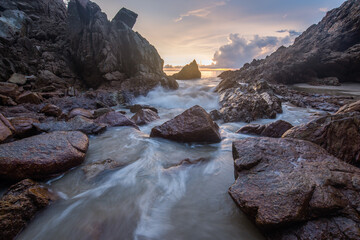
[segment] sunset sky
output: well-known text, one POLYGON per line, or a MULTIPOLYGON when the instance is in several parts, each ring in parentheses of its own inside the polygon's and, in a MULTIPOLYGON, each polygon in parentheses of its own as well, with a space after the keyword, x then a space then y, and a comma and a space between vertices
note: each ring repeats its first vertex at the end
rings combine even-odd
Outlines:
POLYGON ((311 25, 321 20, 325 15, 327 10, 340 6, 345 0, 304 0, 300 1, 286 0, 185 0, 178 1, 160 0, 94 0, 111 20, 120 8, 125 7, 139 14, 134 30, 137 31, 156 47, 166 64, 177 65, 184 65, 195 59, 203 65, 215 64, 214 66, 220 68, 239 68, 245 63, 255 58, 262 58, 274 51, 280 46, 291 44, 295 37, 311 25))

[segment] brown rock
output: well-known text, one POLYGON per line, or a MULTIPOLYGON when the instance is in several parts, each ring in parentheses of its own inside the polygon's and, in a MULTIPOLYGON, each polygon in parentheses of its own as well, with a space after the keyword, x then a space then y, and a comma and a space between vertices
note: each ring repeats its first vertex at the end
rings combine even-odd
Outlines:
POLYGON ((0 113, 0 143, 1 143, 8 139, 12 136, 15 131, 15 130, 11 123, 0 113))
POLYGON ((324 149, 310 142, 292 139, 258 138, 250 138, 234 142, 233 147, 234 164, 236 177, 236 181, 229 190, 230 195, 243 212, 261 229, 268 239, 360 239, 360 218, 358 211, 360 205, 359 196, 360 169, 346 163, 328 154, 324 149))
POLYGON ((110 112, 105 114, 101 116, 94 121, 97 123, 104 124, 110 127, 131 126, 137 129, 139 129, 137 125, 131 120, 129 119, 124 115, 118 112, 113 111, 115 112, 110 112))
POLYGON ((14 180, 20 180, 28 178, 37 179, 41 179, 48 178, 66 171, 82 163, 85 157, 89 142, 88 138, 84 133, 73 131, 71 132, 55 132, 47 134, 39 135, 23 139, 18 141, 0 145, 0 178, 14 180))
POLYGON ((68 115, 68 119, 74 118, 76 116, 82 116, 87 118, 90 119, 94 118, 93 114, 88 110, 80 108, 76 108, 72 110, 71 110, 69 114, 68 115))
POLYGON ((331 154, 346 162, 357 165, 360 165, 360 113, 352 112, 354 113, 349 113, 326 116, 315 120, 303 125, 295 127, 284 133, 283 138, 295 138, 310 141, 324 148, 331 154))
POLYGON ((194 159, 196 160, 192 159, 187 158, 187 159, 182 160, 180 163, 174 164, 169 164, 164 166, 165 169, 170 169, 176 167, 186 166, 193 165, 207 161, 208 160, 204 158, 194 159))
POLYGON ((42 210, 48 206, 52 201, 56 200, 56 196, 52 193, 46 188, 35 182, 29 179, 26 179, 10 187, 8 190, 0 200, 0 239, 3 240, 15 239, 15 238, 20 232, 38 212, 42 210))
POLYGON ((36 123, 33 125, 40 131, 45 132, 66 131, 80 131, 86 134, 98 134, 103 133, 106 129, 107 126, 104 124, 95 122, 82 116, 77 116, 67 121, 60 121, 41 123, 40 124, 36 123))
POLYGON ((353 103, 342 106, 335 114, 340 114, 352 112, 360 112, 360 100, 358 101, 357 101, 353 103))
POLYGON ((290 123, 287 122, 282 120, 280 120, 264 125, 254 124, 250 124, 243 127, 236 132, 238 133, 249 134, 258 135, 266 137, 280 138, 285 132, 293 127, 290 123))
POLYGON ((200 71, 197 63, 195 59, 193 62, 183 67, 180 72, 173 75, 172 77, 176 78, 174 79, 185 80, 197 79, 201 78, 201 73, 200 71))
POLYGON ((131 119, 131 120, 135 122, 135 124, 139 125, 139 126, 147 124, 160 118, 157 113, 151 110, 147 109, 142 109, 136 113, 131 119))
POLYGON ((218 125, 212 120, 210 115, 202 108, 197 105, 177 116, 173 119, 166 122, 160 126, 153 128, 151 132, 150 137, 160 137, 171 140, 182 142, 203 142, 216 143, 221 141, 221 138, 218 125))
POLYGON ((47 116, 60 117, 62 114, 62 110, 58 107, 55 105, 52 104, 48 104, 44 106, 40 111, 42 113, 43 113, 47 116))
POLYGON ((0 94, 3 95, 10 97, 14 99, 20 94, 18 90, 18 86, 15 84, 10 83, 0 82, 0 94))
POLYGON ((27 81, 26 76, 21 74, 16 73, 12 74, 12 75, 8 81, 10 83, 16 84, 19 85, 25 85, 27 81))
POLYGON ((16 106, 17 104, 18 103, 14 102, 12 98, 7 96, 3 95, 0 94, 0 105, 7 106, 16 106))
POLYGON ((114 111, 112 108, 102 108, 94 110, 93 116, 95 117, 93 118, 97 118, 107 113, 114 111))
POLYGON ((15 129, 15 134, 20 137, 27 137, 38 134, 39 133, 36 128, 33 124, 36 123, 41 123, 36 119, 25 117, 15 117, 17 118, 12 118, 10 121, 13 126, 15 129))
POLYGON ((129 108, 131 113, 136 113, 142 109, 148 109, 154 111, 156 113, 158 113, 158 110, 155 108, 150 106, 144 105, 135 104, 135 105, 130 106, 129 108))
POLYGON ((110 170, 122 167, 126 165, 127 164, 120 163, 114 160, 110 159, 108 159, 101 161, 92 163, 82 168, 83 171, 85 175, 88 180, 94 178, 103 172, 107 170, 110 170))
POLYGON ((17 103, 25 103, 40 104, 43 100, 43 99, 39 94, 32 92, 25 92, 17 97, 16 100, 17 103))

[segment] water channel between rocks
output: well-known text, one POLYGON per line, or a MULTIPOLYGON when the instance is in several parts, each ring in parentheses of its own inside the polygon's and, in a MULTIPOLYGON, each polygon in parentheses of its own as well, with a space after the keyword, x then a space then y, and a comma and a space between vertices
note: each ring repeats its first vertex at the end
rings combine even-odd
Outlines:
MULTIPOLYGON (((59 239, 132 239, 141 240, 150 239, 181 240, 216 239, 239 240, 264 239, 261 235, 234 203, 227 192, 234 180, 231 146, 232 142, 249 136, 234 133, 246 123, 218 123, 221 129, 222 142, 218 144, 183 144, 161 139, 151 139, 148 135, 154 126, 159 125, 195 105, 200 105, 209 112, 218 108, 218 95, 213 91, 220 79, 208 73, 202 80, 186 81, 179 81, 180 87, 177 91, 168 91, 158 87, 146 96, 137 98, 135 103, 152 105, 158 109, 161 119, 143 127, 138 131, 130 127, 109 128, 103 135, 90 137, 90 146, 84 164, 59 178, 47 183, 52 190, 61 196, 61 200, 53 204, 37 216, 18 238, 22 240, 59 239), (90 163, 109 158, 125 165, 124 167, 106 172, 88 181, 81 168, 90 163), (169 167, 175 165, 187 158, 193 159, 204 158, 207 160, 193 165, 169 167)), ((283 119, 297 126, 314 118, 315 110, 299 108, 283 104, 284 113, 279 115, 277 119, 283 119)), ((255 123, 264 124, 275 120, 260 120, 255 123)))

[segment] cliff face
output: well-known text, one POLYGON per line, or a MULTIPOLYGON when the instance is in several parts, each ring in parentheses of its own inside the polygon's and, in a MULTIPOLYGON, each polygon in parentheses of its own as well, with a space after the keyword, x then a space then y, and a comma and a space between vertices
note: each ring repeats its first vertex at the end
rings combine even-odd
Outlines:
POLYGON ((339 8, 329 11, 319 24, 312 26, 296 39, 293 45, 287 48, 281 47, 274 53, 265 59, 256 61, 246 65, 238 71, 224 73, 220 76, 228 83, 223 82, 218 88, 219 90, 231 86, 231 82, 249 82, 264 79, 270 82, 289 84, 303 82, 312 82, 325 83, 329 81, 329 78, 337 78, 340 82, 353 81, 360 81, 360 0, 348 0, 339 8))
POLYGON ((131 91, 136 91, 138 87, 143 87, 138 93, 142 94, 159 84, 165 87, 176 88, 177 84, 173 78, 167 78, 163 71, 163 61, 154 47, 138 33, 132 30, 138 14, 126 9, 121 9, 114 19, 110 22, 97 4, 87 0, 70 0, 67 10, 62 0, 21 0, 17 1, 3 0, 0 4, 0 81, 7 81, 13 73, 20 73, 26 75, 32 75, 41 78, 43 71, 50 72, 64 80, 71 83, 78 82, 90 87, 109 86, 116 89, 129 90, 124 88, 131 86, 131 91))

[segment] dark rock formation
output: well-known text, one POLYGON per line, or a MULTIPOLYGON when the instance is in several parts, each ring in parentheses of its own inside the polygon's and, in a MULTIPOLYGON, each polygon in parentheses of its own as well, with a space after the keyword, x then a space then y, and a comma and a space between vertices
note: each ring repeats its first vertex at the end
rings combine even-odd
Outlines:
POLYGON ((293 127, 290 123, 287 122, 282 120, 279 120, 265 125, 255 124, 250 124, 243 127, 237 131, 237 133, 248 134, 257 135, 261 136, 266 137, 280 138, 285 132, 293 127))
POLYGON ((39 184, 31 180, 26 179, 10 187, 0 200, 0 240, 7 240, 14 239, 20 232, 30 221, 37 213, 47 207, 51 202, 56 200, 58 198, 46 188, 39 184))
POLYGON ((160 119, 159 115, 155 112, 149 109, 142 109, 138 111, 131 119, 133 121, 139 126, 148 124, 149 123, 158 119, 160 119))
POLYGON ((62 114, 62 110, 58 107, 55 105, 52 104, 48 104, 44 106, 40 111, 42 113, 43 113, 48 116, 56 117, 60 117, 62 114))
POLYGON ((236 122, 241 121, 250 122, 262 118, 268 118, 272 119, 276 118, 277 113, 282 113, 282 106, 281 101, 270 87, 267 82, 262 80, 249 84, 243 84, 234 89, 227 89, 221 92, 220 99, 220 106, 221 104, 220 114, 222 115, 222 119, 226 122, 236 122))
POLYGON ((39 135, 13 142, 0 145, 0 178, 12 180, 20 180, 28 178, 35 179, 42 179, 51 177, 64 172, 80 164, 84 161, 89 142, 88 138, 84 133, 72 131, 74 132, 55 132, 47 134, 39 135))
POLYGON ((188 80, 197 79, 201 78, 201 73, 200 71, 197 63, 195 59, 193 62, 183 67, 180 72, 173 75, 174 78, 180 80, 188 80))
POLYGON ((36 123, 41 123, 36 119, 24 117, 18 117, 16 118, 12 118, 10 121, 15 130, 15 132, 16 136, 21 138, 35 135, 39 133, 33 124, 36 123))
POLYGON ((23 103, 40 104, 43 100, 43 99, 39 94, 32 92, 25 92, 17 97, 16 100, 17 103, 23 103))
POLYGON ((110 159, 106 159, 106 160, 95 162, 85 166, 82 169, 85 175, 87 180, 93 179, 102 173, 107 170, 112 170, 123 167, 127 164, 117 162, 117 161, 110 159))
POLYGON ((148 109, 154 111, 156 113, 158 113, 158 111, 155 107, 147 106, 149 105, 144 105, 134 104, 136 105, 132 105, 127 108, 129 108, 131 113, 136 113, 142 109, 148 109))
POLYGON ((41 123, 37 123, 33 124, 39 131, 50 133, 48 132, 63 131, 80 131, 86 134, 98 134, 103 133, 106 129, 107 125, 99 123, 89 119, 82 116, 77 116, 67 121, 53 121, 41 123))
POLYGON ((197 105, 177 116, 173 119, 166 122, 160 126, 153 128, 151 132, 150 137, 159 137, 175 141, 184 142, 201 142, 216 143, 221 141, 221 138, 218 125, 213 121, 208 113, 204 109, 197 105))
POLYGON ((110 127, 114 127, 127 126, 133 127, 139 130, 138 126, 131 120, 124 115, 119 112, 112 111, 101 116, 95 120, 95 122, 100 124, 104 124, 110 127))
POLYGON ((13 135, 15 132, 15 130, 11 123, 0 113, 0 143, 1 143, 13 136, 13 135))
POLYGON ((268 239, 360 239, 360 219, 358 211, 360 205, 359 198, 359 190, 360 170, 330 155, 322 148, 312 143, 306 141, 291 139, 261 138, 250 138, 233 143, 234 166, 237 180, 229 190, 230 195, 243 212, 261 229, 268 239))
POLYGON ((306 124, 299 126, 297 126, 287 131, 283 136, 285 138, 295 138, 310 141, 324 148, 331 154, 346 162, 360 166, 360 113, 356 112, 326 116, 312 121, 306 124))
POLYGON ((342 106, 335 114, 340 114, 354 112, 360 112, 360 101, 356 101, 356 102, 342 106))
POLYGON ((66 118, 71 119, 77 116, 82 116, 86 118, 90 119, 94 118, 93 114, 88 110, 81 108, 76 108, 72 110, 71 110, 66 118))
POLYGON ((137 14, 125 8, 122 8, 117 14, 114 18, 116 22, 121 22, 125 23, 128 27, 132 29, 136 22, 136 20, 138 16, 137 14))
POLYGON ((94 118, 97 118, 107 113, 114 111, 112 108, 99 108, 101 109, 94 110, 94 115, 93 113, 94 118))
POLYGON ((360 5, 358 0, 348 0, 339 7, 328 12, 324 18, 317 25, 313 25, 298 37, 293 45, 287 48, 281 47, 274 53, 265 59, 261 60, 255 60, 249 64, 245 64, 239 71, 224 73, 220 76, 224 79, 222 85, 232 86, 236 82, 251 82, 262 79, 272 82, 288 84, 303 82, 316 82, 325 84, 329 82, 329 77, 336 78, 341 82, 353 81, 360 81, 360 61, 359 57, 360 51, 360 5))

